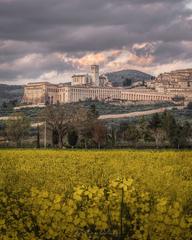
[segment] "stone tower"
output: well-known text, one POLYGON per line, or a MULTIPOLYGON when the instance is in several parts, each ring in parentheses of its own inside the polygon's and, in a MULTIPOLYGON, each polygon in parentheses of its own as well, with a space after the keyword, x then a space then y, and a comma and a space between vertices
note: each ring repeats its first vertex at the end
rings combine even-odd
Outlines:
POLYGON ((92 65, 91 68, 92 81, 93 85, 98 86, 100 85, 99 78, 99 65, 92 65))

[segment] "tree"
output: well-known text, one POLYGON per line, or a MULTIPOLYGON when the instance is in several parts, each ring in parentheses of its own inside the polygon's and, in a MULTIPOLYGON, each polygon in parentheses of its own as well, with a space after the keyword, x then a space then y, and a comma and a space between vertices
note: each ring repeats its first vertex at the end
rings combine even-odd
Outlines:
POLYGON ((97 117, 98 119, 99 114, 96 108, 96 105, 95 104, 91 104, 90 109, 89 111, 91 116, 96 119, 97 117))
POLYGON ((71 127, 68 131, 68 133, 67 137, 69 145, 73 147, 77 144, 78 138, 78 134, 76 129, 72 127, 72 129, 71 127))
POLYGON ((88 146, 92 144, 92 134, 91 132, 92 122, 90 126, 90 124, 86 125, 81 125, 83 126, 79 127, 79 139, 81 140, 79 140, 81 144, 82 147, 87 148, 88 148, 88 146))
POLYGON ((88 146, 93 144, 93 141, 92 134, 95 122, 97 122, 98 114, 95 104, 92 104, 90 108, 90 109, 81 108, 81 109, 79 113, 83 116, 81 119, 81 121, 77 121, 75 125, 75 128, 78 129, 80 141, 80 143, 82 143, 86 149, 88 146))
POLYGON ((161 141, 162 142, 164 140, 165 136, 165 132, 162 128, 162 121, 159 114, 157 113, 153 115, 151 120, 149 122, 149 126, 148 126, 151 131, 152 131, 154 139, 155 139, 155 144, 157 149, 159 146, 161 141))
POLYGON ((53 129, 52 130, 52 145, 55 146, 53 147, 58 146, 59 142, 59 139, 57 130, 53 129))
POLYGON ((165 111, 162 115, 161 119, 162 127, 165 131, 166 131, 168 138, 171 133, 173 127, 174 128, 176 125, 176 121, 174 117, 169 111, 165 111))
POLYGON ((183 124, 178 123, 174 117, 170 112, 167 111, 163 113, 162 118, 162 127, 165 131, 170 144, 172 147, 179 148, 187 146, 189 144, 192 132, 190 124, 187 122, 186 122, 183 124))
POLYGON ((6 133, 9 140, 15 142, 17 147, 20 147, 23 139, 28 134, 30 126, 30 122, 28 118, 23 114, 17 113, 18 114, 11 115, 11 119, 7 121, 6 126, 6 133))
POLYGON ((150 134, 148 130, 148 123, 143 116, 140 120, 137 128, 139 133, 140 139, 141 141, 145 142, 151 140, 150 134))
POLYGON ((116 126, 112 126, 108 129, 107 136, 107 141, 110 146, 113 147, 116 145, 117 141, 117 130, 116 126))
POLYGON ((178 123, 176 125, 173 132, 172 133, 170 140, 172 146, 179 149, 185 147, 187 147, 190 141, 192 135, 191 131, 192 132, 190 124, 187 122, 182 125, 178 123))
POLYGON ((64 144, 63 142, 64 138, 67 134, 68 130, 68 128, 72 125, 77 128, 77 129, 81 127, 86 123, 89 116, 88 110, 84 108, 80 108, 75 105, 71 104, 65 104, 63 105, 57 104, 55 105, 51 105, 46 107, 42 114, 42 117, 52 131, 53 131, 55 139, 55 141, 57 136, 58 140, 58 144, 59 148, 62 148, 64 144))
POLYGON ((37 129, 37 138, 36 147, 39 148, 40 148, 40 128, 38 124, 37 129))
POLYGON ((174 129, 174 131, 171 136, 170 141, 171 145, 176 148, 180 149, 182 147, 186 146, 187 140, 185 134, 185 132, 183 126, 182 126, 178 124, 177 124, 174 129))
POLYGON ((134 146, 135 145, 138 143, 139 139, 139 132, 137 128, 130 125, 128 125, 126 132, 125 138, 128 142, 132 142, 134 146))
POLYGON ((158 113, 157 113, 155 114, 154 114, 149 122, 149 127, 152 129, 156 129, 161 127, 161 122, 162 124, 161 119, 158 113))
POLYGON ((100 149, 102 144, 106 142, 107 131, 106 128, 102 122, 97 121, 93 124, 92 131, 92 138, 95 143, 96 143, 98 148, 100 149))
POLYGON ((47 124, 55 134, 56 135, 58 135, 58 143, 60 148, 64 147, 63 146, 63 138, 67 132, 67 127, 70 121, 69 116, 72 117, 71 115, 71 111, 69 110, 68 106, 63 107, 63 106, 58 104, 56 105, 48 105, 45 109, 43 113, 43 117, 47 124))
POLYGON ((122 142, 126 141, 125 140, 126 131, 128 127, 128 122, 121 122, 119 128, 117 132, 117 135, 118 141, 122 142))
POLYGON ((165 111, 162 116, 162 120, 161 118, 162 123, 162 127, 166 133, 167 138, 171 146, 179 148, 177 147, 182 144, 180 142, 182 135, 182 131, 181 127, 177 122, 173 115, 170 112, 166 111, 165 111))
POLYGON ((189 146, 192 136, 192 127, 190 123, 189 122, 185 122, 183 126, 183 133, 186 138, 186 144, 189 146))

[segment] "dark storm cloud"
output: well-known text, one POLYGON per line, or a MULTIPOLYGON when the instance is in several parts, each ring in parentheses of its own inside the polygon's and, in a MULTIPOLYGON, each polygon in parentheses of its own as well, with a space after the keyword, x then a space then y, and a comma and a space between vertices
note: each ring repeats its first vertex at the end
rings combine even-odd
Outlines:
POLYGON ((177 59, 192 59, 192 53, 190 49, 190 45, 184 45, 183 42, 190 42, 192 38, 192 13, 190 9, 185 7, 188 1, 180 0, 84 0, 0 0, 0 79, 8 79, 17 79, 17 75, 25 77, 32 76, 37 76, 52 70, 60 72, 67 70, 73 69, 73 67, 54 57, 51 60, 53 53, 64 53, 70 56, 77 57, 92 51, 96 52, 117 49, 128 48, 138 56, 142 55, 154 54, 156 62, 153 64, 163 63, 177 59), (28 66, 17 63, 17 59, 21 59, 30 54, 40 54, 42 59, 36 58, 40 62, 38 66, 28 66), (151 49, 133 50, 133 44, 142 42, 156 43, 156 46, 152 54, 151 49), (10 65, 11 69, 9 73, 8 69, 10 65), (48 57, 46 61, 41 60, 48 57))
POLYGON ((192 45, 189 46, 186 42, 177 42, 171 43, 173 42, 169 42, 167 43, 160 43, 156 49, 154 53, 155 57, 156 55, 156 60, 159 64, 168 63, 169 63, 175 59, 184 60, 186 60, 187 61, 192 59, 192 45))

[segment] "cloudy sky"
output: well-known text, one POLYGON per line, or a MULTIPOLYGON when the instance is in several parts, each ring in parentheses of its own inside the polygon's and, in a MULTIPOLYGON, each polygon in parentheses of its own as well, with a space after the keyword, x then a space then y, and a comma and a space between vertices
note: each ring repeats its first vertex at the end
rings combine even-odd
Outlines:
POLYGON ((179 68, 192 68, 192 0, 0 0, 0 83, 18 84, 33 81, 43 81, 60 82, 67 81, 70 75, 79 72, 88 72, 90 64, 100 64, 102 72, 114 71, 124 69, 136 69, 156 75, 162 72, 168 71, 179 68))

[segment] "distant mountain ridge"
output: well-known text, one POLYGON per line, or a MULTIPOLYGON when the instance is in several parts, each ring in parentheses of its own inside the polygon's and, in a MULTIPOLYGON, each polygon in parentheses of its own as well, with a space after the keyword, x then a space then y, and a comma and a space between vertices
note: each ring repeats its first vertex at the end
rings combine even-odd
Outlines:
POLYGON ((7 102, 13 100, 20 100, 22 98, 24 89, 24 86, 20 85, 12 85, 0 84, 0 106, 3 102, 7 102))
POLYGON ((114 87, 127 86, 131 85, 137 82, 147 81, 152 79, 154 76, 151 75, 137 70, 133 70, 129 69, 131 70, 125 70, 114 72, 105 73, 104 75, 107 76, 108 80, 111 82, 114 87))

